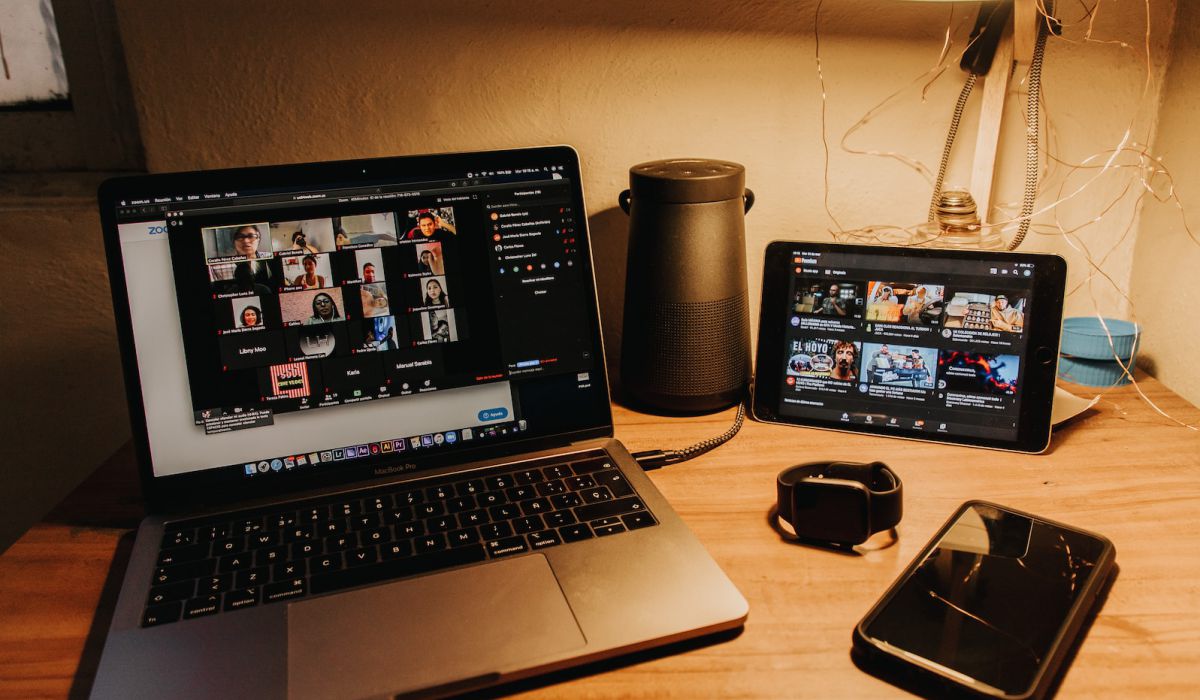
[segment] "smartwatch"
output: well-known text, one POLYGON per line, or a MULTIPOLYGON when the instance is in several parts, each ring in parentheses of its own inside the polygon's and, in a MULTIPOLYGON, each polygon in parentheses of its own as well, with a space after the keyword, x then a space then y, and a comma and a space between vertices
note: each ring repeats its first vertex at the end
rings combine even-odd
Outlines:
POLYGON ((900 479, 885 463, 811 462, 786 469, 777 476, 777 515, 791 525, 796 535, 802 539, 826 542, 842 545, 862 544, 873 534, 896 527, 902 516, 902 485, 900 479))

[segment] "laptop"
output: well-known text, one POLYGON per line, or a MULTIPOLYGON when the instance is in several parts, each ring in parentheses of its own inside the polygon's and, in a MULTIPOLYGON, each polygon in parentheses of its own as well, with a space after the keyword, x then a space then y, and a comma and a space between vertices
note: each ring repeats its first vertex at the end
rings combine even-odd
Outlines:
POLYGON ((119 178, 103 184, 99 197, 134 438, 148 514, 139 527, 92 691, 98 698, 179 697, 353 698, 455 694, 743 625, 748 604, 614 436, 578 156, 569 146, 119 178))

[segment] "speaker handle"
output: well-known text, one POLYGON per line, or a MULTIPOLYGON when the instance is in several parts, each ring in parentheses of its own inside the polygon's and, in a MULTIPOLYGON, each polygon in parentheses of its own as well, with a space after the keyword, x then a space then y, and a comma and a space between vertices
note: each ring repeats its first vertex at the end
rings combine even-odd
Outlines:
MULTIPOLYGON (((621 192, 618 196, 618 203, 621 209, 629 216, 630 211, 630 200, 631 194, 630 190, 626 189, 621 192)), ((744 204, 744 213, 748 213, 755 201, 755 196, 752 190, 746 188, 743 196, 744 204)))

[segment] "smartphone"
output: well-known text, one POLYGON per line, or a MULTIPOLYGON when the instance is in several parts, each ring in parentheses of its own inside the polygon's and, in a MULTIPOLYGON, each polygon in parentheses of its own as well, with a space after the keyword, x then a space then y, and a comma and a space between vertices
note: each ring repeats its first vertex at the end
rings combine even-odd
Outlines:
POLYGON ((940 694, 952 689, 976 697, 1009 698, 1039 698, 1050 690, 1084 623, 1098 604, 1114 572, 1115 549, 1111 541, 1099 535, 985 501, 964 502, 859 623, 852 634, 856 661, 870 672, 920 692, 926 690, 940 694))

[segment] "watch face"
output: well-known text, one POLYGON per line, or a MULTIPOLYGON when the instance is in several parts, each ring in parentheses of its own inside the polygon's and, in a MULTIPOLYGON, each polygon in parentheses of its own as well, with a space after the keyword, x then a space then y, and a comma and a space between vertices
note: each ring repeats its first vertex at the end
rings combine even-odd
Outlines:
POLYGON ((869 493, 863 484, 849 480, 808 478, 800 481, 793 487, 793 525, 797 535, 801 538, 845 544, 858 544, 867 540, 870 535, 869 493))

